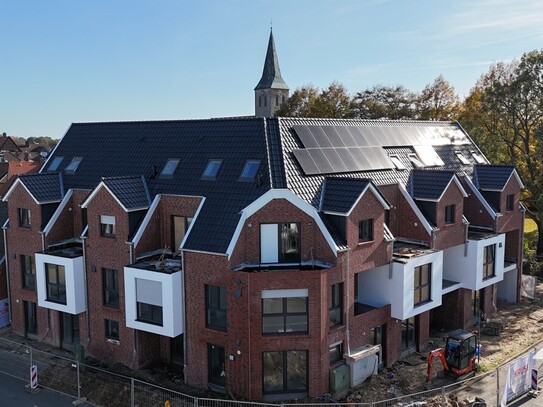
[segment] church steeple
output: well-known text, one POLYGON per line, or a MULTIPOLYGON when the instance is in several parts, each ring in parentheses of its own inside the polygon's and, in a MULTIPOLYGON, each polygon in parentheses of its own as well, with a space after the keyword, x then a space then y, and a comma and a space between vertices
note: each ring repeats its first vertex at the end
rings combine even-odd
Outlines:
POLYGON ((270 34, 266 56, 262 76, 255 89, 255 116, 259 116, 271 117, 282 103, 288 98, 289 88, 282 78, 277 55, 272 31, 270 29, 270 34))

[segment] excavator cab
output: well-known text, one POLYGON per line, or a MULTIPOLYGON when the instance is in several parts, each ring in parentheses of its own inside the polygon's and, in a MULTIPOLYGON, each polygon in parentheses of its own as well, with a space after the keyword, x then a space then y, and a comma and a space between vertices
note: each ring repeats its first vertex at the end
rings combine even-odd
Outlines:
POLYGON ((477 338, 475 334, 464 330, 459 329, 450 333, 446 340, 445 353, 445 360, 450 370, 455 371, 455 370, 464 372, 467 367, 469 371, 473 370, 477 348, 477 338))
POLYGON ((439 358, 445 371, 449 371, 459 379, 464 377, 474 371, 476 358, 478 351, 477 336, 470 332, 460 329, 450 333, 447 338, 445 348, 439 348, 429 352, 428 357, 427 381, 430 381, 432 373, 432 364, 434 357, 439 358))

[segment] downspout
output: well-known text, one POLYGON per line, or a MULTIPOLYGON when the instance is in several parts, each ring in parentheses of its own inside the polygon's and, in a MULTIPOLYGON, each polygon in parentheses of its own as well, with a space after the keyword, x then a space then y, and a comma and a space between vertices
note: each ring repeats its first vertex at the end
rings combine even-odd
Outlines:
POLYGON ((13 309, 12 306, 12 301, 10 293, 10 276, 8 258, 9 258, 8 254, 7 235, 7 225, 6 227, 4 223, 4 226, 2 226, 3 231, 4 243, 4 247, 6 270, 7 293, 8 297, 9 311, 10 309, 9 316, 9 322, 11 326, 12 320, 13 309))
MULTIPOLYGON (((247 293, 248 307, 247 305, 248 311, 248 359, 249 361, 248 366, 249 380, 251 377, 251 359, 252 361, 251 352, 251 316, 250 307, 251 303, 250 296, 251 298, 250 281, 250 277, 251 273, 247 273, 247 293)), ((249 400, 251 400, 252 399, 251 394, 251 389, 252 387, 249 383, 249 400)))
POLYGON ((183 316, 183 358, 183 373, 185 382, 186 384, 187 360, 187 343, 186 320, 187 314, 186 305, 187 301, 186 292, 186 274, 185 265, 184 252, 182 249, 180 253, 181 257, 181 267, 183 274, 183 297, 184 301, 183 308, 184 315, 183 316))
POLYGON ((87 303, 86 320, 87 333, 86 338, 87 346, 89 345, 90 339, 90 314, 89 316, 90 310, 89 303, 88 280, 86 262, 87 261, 86 256, 86 237, 82 236, 83 262, 85 281, 84 279, 85 285, 86 299, 87 303))
POLYGON ((468 222, 466 218, 464 221, 465 232, 464 249, 464 257, 467 257, 468 253, 468 247, 469 229, 469 220, 468 222))
POLYGON ((525 220, 526 214, 525 216, 526 211, 525 207, 521 203, 520 208, 522 214, 521 233, 521 244, 517 254, 521 255, 518 258, 517 263, 518 273, 520 270, 519 276, 517 279, 516 302, 520 302, 520 290, 522 282, 522 275, 524 260, 523 253, 524 255, 524 230, 525 220))
POLYGON ((39 233, 41 236, 42 247, 42 251, 45 251, 45 233, 42 231, 39 232, 39 233))
MULTIPOLYGON (((350 279, 350 253, 351 249, 349 247, 346 253, 347 262, 345 283, 346 285, 346 303, 350 305, 350 287, 349 283, 350 279)), ((351 354, 350 343, 350 310, 348 309, 346 313, 346 342, 347 354, 349 355, 351 354)))
MULTIPOLYGON (((133 353, 132 364, 131 368, 133 368, 137 355, 137 342, 136 329, 133 329, 133 353)), ((129 246, 129 259, 131 265, 135 262, 134 259, 134 245, 132 241, 128 241, 130 242, 126 242, 129 246)))

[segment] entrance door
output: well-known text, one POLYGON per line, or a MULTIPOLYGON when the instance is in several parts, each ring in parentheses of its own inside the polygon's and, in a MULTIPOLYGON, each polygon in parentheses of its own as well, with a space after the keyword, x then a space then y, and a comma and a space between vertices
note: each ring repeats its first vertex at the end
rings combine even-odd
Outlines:
POLYGON ((79 330, 79 319, 78 315, 74 315, 66 313, 61 313, 61 335, 62 347, 65 348, 71 349, 74 345, 78 345, 80 343, 79 330))
POLYGON ((224 369, 225 365, 224 354, 224 347, 208 344, 208 377, 209 383, 217 386, 224 387, 225 385, 225 373, 224 369))
POLYGON ((416 333, 418 329, 417 317, 412 317, 402 321, 402 337, 401 350, 402 352, 407 351, 416 350, 416 333))
POLYGON ((26 336, 32 336, 38 334, 37 325, 37 314, 36 303, 24 301, 25 325, 26 336))
POLYGON ((386 325, 382 325, 371 329, 370 333, 370 337, 373 345, 380 345, 381 351, 379 357, 379 367, 383 367, 386 360, 386 325))

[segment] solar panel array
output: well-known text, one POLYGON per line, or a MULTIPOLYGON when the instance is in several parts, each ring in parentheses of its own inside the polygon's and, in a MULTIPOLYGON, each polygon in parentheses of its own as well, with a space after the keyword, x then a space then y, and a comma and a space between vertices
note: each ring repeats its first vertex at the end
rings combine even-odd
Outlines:
POLYGON ((463 144, 468 141, 465 135, 456 127, 430 126, 388 125, 384 124, 367 126, 359 125, 328 125, 318 126, 296 125, 293 128, 305 148, 292 151, 306 175, 378 170, 396 168, 382 147, 412 146, 420 146, 419 150, 424 157, 425 165, 444 165, 433 149, 432 144, 438 145, 447 144, 463 144))

